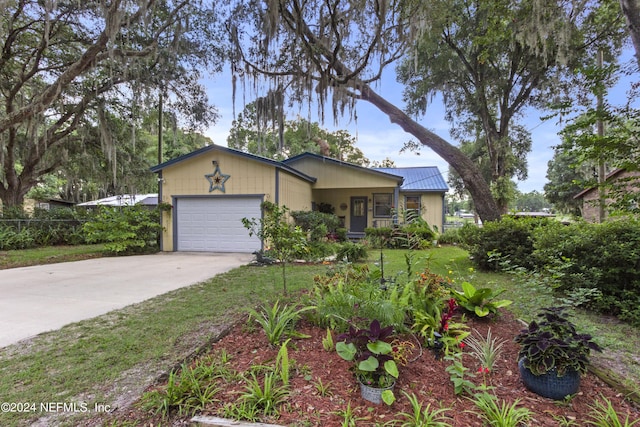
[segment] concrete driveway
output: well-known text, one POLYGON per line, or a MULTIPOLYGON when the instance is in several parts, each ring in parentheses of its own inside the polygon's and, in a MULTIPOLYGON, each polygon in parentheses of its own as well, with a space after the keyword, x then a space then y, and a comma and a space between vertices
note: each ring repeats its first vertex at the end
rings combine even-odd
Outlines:
POLYGON ((58 329, 67 324, 94 317, 153 297, 183 287, 203 281, 251 261, 252 254, 168 253, 150 255, 101 258, 82 261, 0 270, 0 348, 47 331, 58 329))

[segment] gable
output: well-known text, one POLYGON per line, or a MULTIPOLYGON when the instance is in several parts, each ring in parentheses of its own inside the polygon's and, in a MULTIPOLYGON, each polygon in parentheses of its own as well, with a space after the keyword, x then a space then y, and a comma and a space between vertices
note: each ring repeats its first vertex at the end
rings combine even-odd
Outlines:
POLYGON ((317 180, 312 188, 317 189, 360 188, 364 188, 397 187, 403 181, 402 177, 379 171, 362 167, 342 161, 309 153, 306 153, 284 161, 284 163, 307 175, 314 176, 317 180))

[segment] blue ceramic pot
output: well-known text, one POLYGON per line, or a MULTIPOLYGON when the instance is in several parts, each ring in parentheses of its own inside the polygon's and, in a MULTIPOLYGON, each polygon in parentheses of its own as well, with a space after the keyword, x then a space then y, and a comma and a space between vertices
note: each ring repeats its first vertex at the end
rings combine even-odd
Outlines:
POLYGON ((578 392, 580 381, 580 373, 576 371, 569 371, 559 378, 555 369, 550 371, 542 375, 534 375, 529 369, 524 366, 524 359, 521 359, 518 364, 519 369, 522 380, 526 387, 531 391, 541 396, 557 400, 562 400, 567 396, 573 395, 578 392))

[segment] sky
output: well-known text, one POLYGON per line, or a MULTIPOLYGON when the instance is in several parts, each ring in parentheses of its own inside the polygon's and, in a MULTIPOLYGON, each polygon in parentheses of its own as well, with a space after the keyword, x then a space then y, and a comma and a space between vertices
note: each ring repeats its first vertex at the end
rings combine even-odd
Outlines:
MULTIPOLYGON (((339 125, 334 125, 329 106, 327 107, 325 123, 321 126, 331 131, 342 129, 346 130, 357 139, 356 145, 371 161, 380 161, 388 157, 394 161, 397 167, 422 166, 437 166, 446 180, 448 176, 449 165, 429 148, 422 148, 419 155, 413 152, 399 153, 404 143, 414 138, 402 130, 398 125, 392 124, 387 116, 366 102, 361 101, 356 105, 357 123, 352 121, 347 117, 340 119, 339 125)), ((535 191, 542 192, 546 181, 547 163, 553 158, 553 147, 560 143, 559 131, 564 127, 554 118, 543 121, 544 112, 528 109, 522 122, 532 135, 532 150, 528 157, 528 180, 516 182, 519 190, 524 193, 535 191)), ((210 102, 217 107, 220 117, 217 123, 205 131, 205 135, 211 138, 215 144, 226 146, 233 118, 232 93, 230 72, 225 72, 202 81, 208 92, 210 102)), ((436 98, 428 108, 426 115, 416 121, 422 125, 455 145, 456 143, 449 133, 450 125, 445 119, 444 109, 441 101, 436 98)), ((387 68, 383 74, 383 80, 373 89, 389 101, 402 108, 402 85, 396 82, 394 68, 387 68)), ((623 105, 631 81, 627 79, 620 82, 610 93, 608 97, 609 102, 614 105, 623 105)), ((254 99, 243 100, 243 94, 238 94, 236 98, 236 114, 240 113, 244 106, 244 102, 249 103, 254 99)), ((633 54, 629 49, 620 60, 627 61, 632 58, 633 54)), ((296 111, 292 111, 291 118, 295 117, 296 111)))

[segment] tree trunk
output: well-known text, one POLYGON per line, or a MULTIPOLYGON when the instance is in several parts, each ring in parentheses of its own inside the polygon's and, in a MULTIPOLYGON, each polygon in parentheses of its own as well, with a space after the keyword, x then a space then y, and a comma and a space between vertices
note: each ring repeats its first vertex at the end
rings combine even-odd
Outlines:
POLYGON ((620 0, 622 11, 626 18, 628 30, 630 34, 636 53, 636 58, 639 68, 640 66, 640 0, 620 0))
POLYGON ((380 96, 367 85, 361 85, 360 90, 360 98, 372 104, 389 117, 391 122, 397 124, 404 130, 415 137, 424 145, 430 148, 446 161, 460 176, 472 197, 478 214, 483 222, 500 220, 500 210, 492 194, 488 185, 477 166, 459 149, 437 135, 431 132, 413 120, 404 112, 380 96))
POLYGON ((18 207, 22 206, 24 202, 24 198, 26 194, 30 188, 25 188, 17 181, 14 186, 10 184, 5 187, 0 185, 0 199, 2 203, 3 208, 7 208, 18 207))

